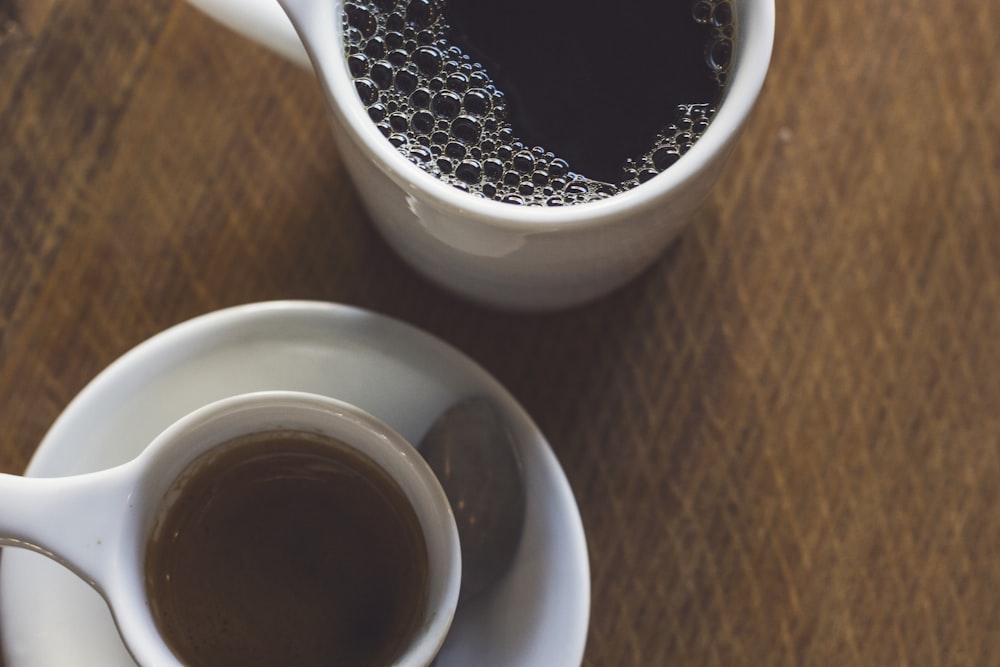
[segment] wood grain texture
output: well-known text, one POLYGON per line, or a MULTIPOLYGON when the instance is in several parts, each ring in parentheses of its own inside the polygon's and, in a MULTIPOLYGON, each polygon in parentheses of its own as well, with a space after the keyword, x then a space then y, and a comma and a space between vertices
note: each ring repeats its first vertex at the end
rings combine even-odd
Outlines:
POLYGON ((357 304, 416 324, 460 347, 498 377, 534 416, 557 452, 580 504, 592 558, 593 612, 585 665, 989 665, 1000 655, 1000 485, 1000 91, 993 68, 1000 59, 1000 4, 975 0, 852 0, 778 3, 778 33, 772 71, 758 107, 718 189, 677 243, 643 276, 610 298, 571 311, 529 316, 494 312, 460 301, 422 282, 391 253, 371 227, 345 177, 313 78, 176 1, 81 0, 0 2, 0 471, 21 472, 53 419, 92 377, 125 350, 174 323, 227 305, 274 298, 316 298, 357 304))

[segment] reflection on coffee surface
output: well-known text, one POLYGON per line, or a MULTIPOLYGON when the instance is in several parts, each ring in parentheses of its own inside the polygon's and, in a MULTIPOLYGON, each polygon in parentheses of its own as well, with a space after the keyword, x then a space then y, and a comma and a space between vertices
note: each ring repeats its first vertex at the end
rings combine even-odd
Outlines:
POLYGON ((145 559, 147 590, 159 630, 181 661, 192 666, 351 665, 389 665, 419 630, 427 595, 428 557, 417 517, 400 487, 369 458, 340 443, 313 434, 277 432, 240 438, 195 462, 173 487, 183 491, 159 519, 145 559))
POLYGON ((626 0, 616 3, 581 2, 577 0, 346 0, 344 7, 345 49, 349 70, 370 118, 400 152, 428 172, 461 189, 491 199, 519 204, 559 205, 599 200, 643 183, 674 164, 705 131, 723 94, 736 32, 730 0, 626 0))

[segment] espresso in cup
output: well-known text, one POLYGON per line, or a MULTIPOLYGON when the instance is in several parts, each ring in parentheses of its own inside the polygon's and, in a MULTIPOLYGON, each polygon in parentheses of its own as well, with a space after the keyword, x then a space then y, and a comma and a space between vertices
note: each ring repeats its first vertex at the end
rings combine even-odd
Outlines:
POLYGON ((556 206, 604 199, 648 180, 672 166, 706 130, 722 99, 737 34, 731 0, 636 0, 626 3, 518 0, 346 0, 343 17, 347 65, 370 119, 404 156, 441 180, 484 198, 511 203, 556 206))
POLYGON ((170 501, 156 521, 144 564, 147 594, 158 630, 180 661, 189 666, 390 665, 420 631, 428 595, 429 570, 427 549, 416 513, 399 485, 375 462, 362 453, 327 436, 297 431, 274 431, 241 436, 194 460, 166 495, 170 501))

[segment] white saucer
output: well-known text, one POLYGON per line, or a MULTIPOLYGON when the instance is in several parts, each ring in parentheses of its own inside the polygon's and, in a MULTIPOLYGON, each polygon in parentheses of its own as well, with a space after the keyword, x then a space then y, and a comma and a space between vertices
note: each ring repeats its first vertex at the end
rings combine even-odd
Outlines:
MULTIPOLYGON (((582 661, 589 620, 589 563, 581 520, 570 487, 551 449, 528 415, 491 376, 455 349, 412 327, 369 312, 345 306, 313 302, 270 302, 230 308, 177 325, 134 348, 102 372, 73 400, 45 437, 27 470, 30 476, 59 476, 105 468, 131 459, 162 429, 194 408, 222 397, 255 390, 282 389, 315 392, 352 402, 380 417, 416 443, 441 411, 460 398, 474 393, 490 396, 501 407, 522 443, 527 489, 527 520, 523 541, 511 571, 496 588, 460 611, 437 664, 441 666, 498 666, 578 667, 582 661)), ((50 667, 58 665, 132 666, 101 597, 91 588, 40 554, 6 548, 0 561, 0 631, 9 667, 50 667)))

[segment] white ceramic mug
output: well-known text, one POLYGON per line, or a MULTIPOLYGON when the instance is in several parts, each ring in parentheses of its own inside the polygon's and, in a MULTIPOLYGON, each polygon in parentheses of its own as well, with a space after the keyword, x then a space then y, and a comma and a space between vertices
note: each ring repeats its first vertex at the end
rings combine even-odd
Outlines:
POLYGON ((728 83, 720 107, 706 131, 677 163, 650 181, 605 200, 562 207, 520 206, 493 201, 464 192, 428 174, 397 151, 372 123, 357 95, 345 61, 341 25, 342 0, 279 0, 304 43, 328 101, 339 149, 370 216, 390 245, 410 264, 433 281, 467 297, 496 306, 517 309, 544 309, 570 306, 596 298, 624 284, 656 259, 704 200, 718 176, 760 92, 769 65, 774 33, 774 0, 732 0, 737 32, 728 83))
POLYGON ((325 435, 363 452, 399 484, 415 511, 428 549, 428 595, 419 629, 396 664, 411 667, 427 666, 433 659, 447 634, 457 605, 461 570, 458 536, 450 506, 437 479, 417 451, 393 429, 357 407, 323 396, 293 392, 262 392, 227 398, 199 409, 170 426, 133 461, 99 472, 63 478, 27 478, 0 474, 0 546, 19 546, 41 552, 64 564, 95 587, 107 601, 125 645, 137 663, 146 666, 167 667, 181 664, 160 636, 147 601, 144 566, 146 545, 167 490, 194 459, 216 446, 243 435, 276 430, 300 430, 325 435))

